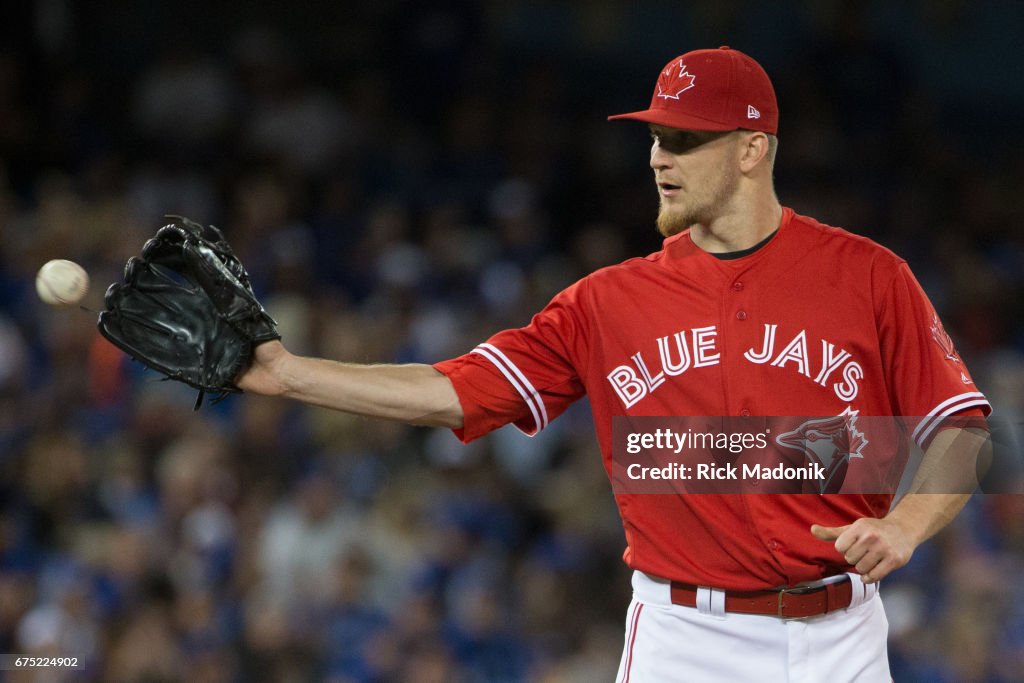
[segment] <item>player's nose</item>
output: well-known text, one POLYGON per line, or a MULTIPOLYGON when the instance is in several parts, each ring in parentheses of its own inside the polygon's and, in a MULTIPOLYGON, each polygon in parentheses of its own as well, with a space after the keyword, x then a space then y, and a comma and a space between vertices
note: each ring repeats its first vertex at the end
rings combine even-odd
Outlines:
POLYGON ((655 141, 651 148, 650 163, 650 167, 654 170, 663 170, 671 167, 673 163, 673 156, 667 152, 655 141))

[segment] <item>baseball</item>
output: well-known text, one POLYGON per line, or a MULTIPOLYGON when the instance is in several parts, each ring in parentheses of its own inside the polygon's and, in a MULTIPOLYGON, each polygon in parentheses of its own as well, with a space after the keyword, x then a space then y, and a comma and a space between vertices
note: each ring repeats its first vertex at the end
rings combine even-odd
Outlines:
POLYGON ((39 270, 36 277, 36 287, 39 297, 48 304, 56 306, 70 305, 78 303, 87 293, 89 286, 89 278, 87 272, 78 264, 72 261, 63 259, 57 259, 46 262, 39 270))

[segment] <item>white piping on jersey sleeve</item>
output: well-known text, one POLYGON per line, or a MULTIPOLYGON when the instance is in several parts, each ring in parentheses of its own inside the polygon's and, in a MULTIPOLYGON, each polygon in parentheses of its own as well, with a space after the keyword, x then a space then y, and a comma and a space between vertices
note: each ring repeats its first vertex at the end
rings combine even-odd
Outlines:
POLYGON ((532 384, 516 365, 498 348, 488 343, 483 343, 474 348, 471 353, 477 353, 491 362, 505 377, 521 396, 529 409, 535 421, 536 431, 531 434, 520 429, 525 434, 532 436, 547 426, 549 420, 543 400, 532 384))
POLYGON ((936 406, 919 424, 911 436, 917 444, 921 445, 925 443, 933 431, 941 422, 944 418, 971 407, 988 406, 989 402, 981 392, 968 392, 950 398, 936 406))

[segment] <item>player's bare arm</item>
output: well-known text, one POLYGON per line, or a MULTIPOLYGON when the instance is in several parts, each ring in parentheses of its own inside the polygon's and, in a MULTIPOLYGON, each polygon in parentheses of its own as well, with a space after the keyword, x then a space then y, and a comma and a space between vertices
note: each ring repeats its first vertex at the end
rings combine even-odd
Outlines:
POLYGON ((833 541, 836 549, 859 572, 866 583, 879 581, 895 570, 907 564, 916 548, 951 522, 968 501, 978 479, 978 460, 987 458, 990 445, 987 434, 979 430, 951 428, 940 432, 930 444, 910 490, 883 519, 861 518, 851 524, 839 527, 812 526, 811 531, 820 540, 833 541))
POLYGON ((418 425, 457 428, 462 427, 463 413, 455 391, 447 378, 431 366, 419 364, 391 365, 360 365, 299 356, 291 353, 278 341, 257 345, 252 365, 237 380, 238 387, 248 392, 262 395, 286 397, 310 404, 364 416, 396 420, 418 425))

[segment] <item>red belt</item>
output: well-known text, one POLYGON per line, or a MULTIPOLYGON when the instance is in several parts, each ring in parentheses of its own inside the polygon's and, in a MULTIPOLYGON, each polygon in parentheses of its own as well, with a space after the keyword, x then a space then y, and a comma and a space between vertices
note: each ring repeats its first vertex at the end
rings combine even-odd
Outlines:
MULTIPOLYGON (((725 591, 725 612, 761 615, 767 615, 790 619, 813 617, 849 607, 852 597, 852 582, 848 579, 843 581, 822 585, 800 586, 775 590, 751 591, 725 591)), ((698 587, 676 582, 671 582, 671 599, 673 604, 696 608, 698 587)))

